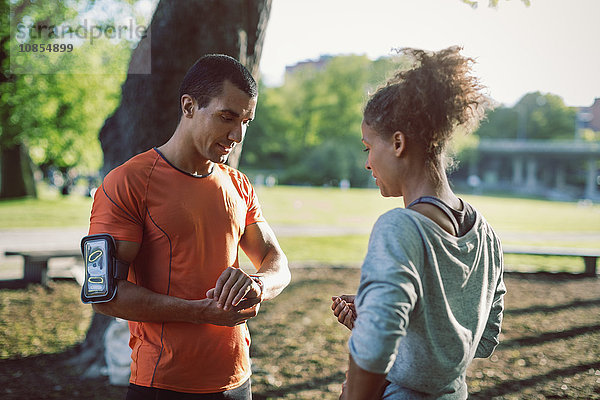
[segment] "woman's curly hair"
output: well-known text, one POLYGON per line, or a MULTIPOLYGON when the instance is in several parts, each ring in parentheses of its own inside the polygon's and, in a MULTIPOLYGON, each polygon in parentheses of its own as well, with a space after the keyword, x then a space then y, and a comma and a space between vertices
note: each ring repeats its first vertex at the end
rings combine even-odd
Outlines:
POLYGON ((390 135, 397 131, 401 131, 407 136, 407 140, 419 142, 426 154, 428 162, 445 167, 443 159, 445 149, 457 126, 474 127, 483 116, 489 100, 482 93, 483 88, 476 77, 470 74, 474 60, 460 55, 460 47, 455 46, 436 52, 428 52, 418 49, 404 48, 397 51, 414 60, 415 64, 412 69, 399 71, 382 87, 375 92, 367 103, 364 112, 364 122, 382 135, 390 135))

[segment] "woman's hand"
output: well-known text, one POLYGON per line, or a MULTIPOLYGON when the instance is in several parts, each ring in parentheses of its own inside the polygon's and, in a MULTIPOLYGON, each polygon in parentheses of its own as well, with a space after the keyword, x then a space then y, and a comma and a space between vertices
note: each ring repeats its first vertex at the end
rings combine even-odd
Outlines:
POLYGON ((338 321, 349 329, 352 330, 357 315, 354 303, 355 295, 342 295, 340 296, 333 296, 332 299, 333 302, 331 307, 335 316, 337 317, 338 321))

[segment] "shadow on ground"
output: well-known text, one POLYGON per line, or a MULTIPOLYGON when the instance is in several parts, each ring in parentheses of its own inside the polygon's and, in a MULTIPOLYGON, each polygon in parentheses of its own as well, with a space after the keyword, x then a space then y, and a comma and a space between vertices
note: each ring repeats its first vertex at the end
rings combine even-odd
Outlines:
MULTIPOLYGON (((537 275, 508 274, 505 318, 500 346, 490 359, 476 360, 469 370, 467 378, 472 399, 600 399, 600 279, 541 274, 537 275)), ((337 399, 347 365, 347 340, 350 333, 331 316, 330 296, 355 292, 360 272, 355 269, 306 268, 293 270, 293 283, 274 301, 265 303, 258 316, 249 323, 253 341, 252 346, 254 400, 276 399, 337 399)), ((76 345, 61 353, 0 360, 0 399, 124 399, 127 388, 111 386, 107 379, 80 379, 80 372, 65 363, 81 350, 76 345)), ((5 329, 14 329, 4 311, 4 301, 0 301, 0 320, 9 321, 5 329)), ((35 317, 32 313, 30 336, 35 340, 35 317)), ((42 296, 46 292, 37 290, 33 293, 42 296)), ((20 315, 31 315, 24 308, 20 315)), ((74 302, 79 291, 74 289, 74 302)))

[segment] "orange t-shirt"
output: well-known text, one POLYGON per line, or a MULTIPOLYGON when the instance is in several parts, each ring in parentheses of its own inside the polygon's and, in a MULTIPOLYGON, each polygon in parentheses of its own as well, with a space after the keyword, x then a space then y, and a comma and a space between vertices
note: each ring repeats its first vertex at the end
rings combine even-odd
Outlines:
MULTIPOLYGON (((90 234, 109 233, 117 240, 141 243, 140 251, 130 267, 128 280, 158 293, 188 299, 202 299, 226 267, 238 265, 238 246, 246 226, 264 220, 255 192, 247 177, 239 171, 221 164, 215 164, 212 173, 205 177, 197 177, 177 169, 162 156, 156 148, 134 157, 109 173, 95 195, 90 221, 90 234)), ((192 393, 220 392, 238 387, 250 377, 249 347, 250 338, 246 323, 231 328, 207 324, 130 322, 130 345, 132 349, 131 382, 138 385, 192 393)))

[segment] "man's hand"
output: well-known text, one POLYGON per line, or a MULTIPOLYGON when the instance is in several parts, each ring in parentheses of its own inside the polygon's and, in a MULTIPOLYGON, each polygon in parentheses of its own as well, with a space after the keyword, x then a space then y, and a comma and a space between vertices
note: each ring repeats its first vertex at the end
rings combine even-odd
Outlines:
POLYGON ((236 307, 226 310, 219 306, 216 300, 209 298, 190 300, 156 293, 127 281, 121 280, 118 284, 117 296, 112 301, 104 303, 94 303, 94 310, 100 313, 132 321, 153 322, 182 322, 199 324, 203 323, 224 326, 234 326, 240 324, 257 315, 259 308, 258 302, 253 299, 243 300, 236 307))
POLYGON ((217 301, 213 299, 196 300, 202 303, 202 323, 209 323, 215 325, 226 326, 230 327, 241 324, 254 317, 258 314, 260 304, 248 305, 243 308, 239 308, 244 301, 242 301, 237 307, 233 307, 229 310, 226 310, 218 305, 217 301))
POLYGON ((256 305, 261 301, 262 289, 260 285, 251 277, 239 268, 229 267, 221 274, 216 283, 215 288, 210 289, 206 294, 207 298, 216 301, 217 306, 226 311, 233 310, 243 310, 256 305))
POLYGON ((337 317, 338 321, 349 329, 352 330, 354 326, 354 322, 356 319, 357 315, 354 303, 355 295, 344 295, 340 296, 333 296, 332 299, 333 302, 331 307, 335 316, 337 317))

